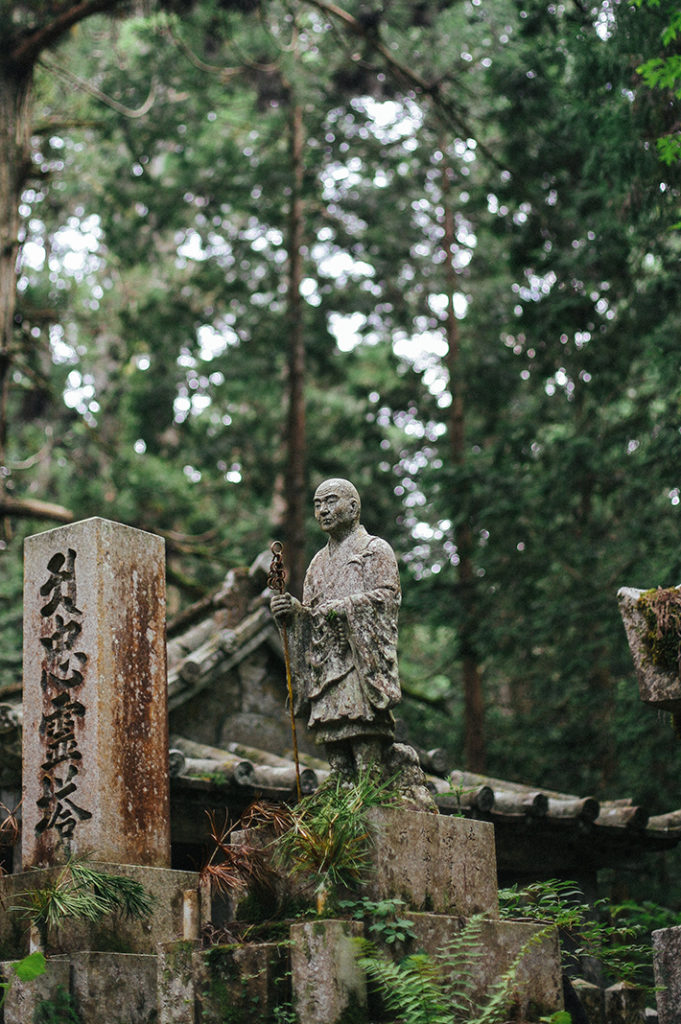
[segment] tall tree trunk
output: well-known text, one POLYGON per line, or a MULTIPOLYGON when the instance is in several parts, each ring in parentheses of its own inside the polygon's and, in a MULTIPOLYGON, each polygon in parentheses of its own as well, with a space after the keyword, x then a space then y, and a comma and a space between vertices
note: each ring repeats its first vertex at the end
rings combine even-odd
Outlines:
POLYGON ((7 440, 7 406, 13 356, 16 302, 16 267, 19 248, 20 203, 22 190, 30 168, 30 136, 33 90, 33 69, 0 63, 0 498, 6 490, 7 440))
POLYGON ((305 353, 301 288, 304 215, 303 201, 304 141, 303 109, 293 98, 289 119, 289 133, 291 164, 291 195, 289 215, 288 255, 289 259, 288 316, 288 412, 286 432, 286 446, 287 456, 285 490, 286 509, 285 520, 285 533, 289 574, 288 586, 291 592, 300 597, 305 568, 306 453, 306 426, 304 389, 305 379, 305 353))
MULTIPOLYGON (((455 538, 459 558, 458 571, 463 604, 463 613, 459 629, 459 647, 462 665, 464 688, 464 756, 467 767, 476 772, 483 772, 486 758, 484 731, 484 708, 482 680, 474 637, 475 625, 475 577, 473 561, 473 537, 469 522, 465 520, 457 527, 455 538)), ((445 165, 442 177, 447 293, 448 298, 446 328, 447 348, 446 362, 452 399, 448 423, 450 456, 455 467, 462 465, 465 459, 464 381, 461 360, 459 327, 454 308, 454 294, 457 284, 457 276, 453 258, 456 242, 453 211, 450 203, 451 169, 445 165)))

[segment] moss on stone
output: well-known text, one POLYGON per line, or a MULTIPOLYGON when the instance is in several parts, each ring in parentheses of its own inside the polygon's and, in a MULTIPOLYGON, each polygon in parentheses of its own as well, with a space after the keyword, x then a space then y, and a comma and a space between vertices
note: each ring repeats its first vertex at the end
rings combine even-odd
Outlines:
POLYGON ((646 624, 645 643, 653 663, 656 667, 678 675, 680 671, 681 659, 681 589, 675 588, 658 588, 646 591, 638 597, 637 606, 646 624))

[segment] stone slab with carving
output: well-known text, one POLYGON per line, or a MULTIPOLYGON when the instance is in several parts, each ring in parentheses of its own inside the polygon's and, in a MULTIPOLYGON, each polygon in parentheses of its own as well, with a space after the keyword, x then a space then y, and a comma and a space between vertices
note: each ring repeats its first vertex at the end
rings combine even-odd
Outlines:
POLYGON ((375 808, 368 811, 368 819, 374 836, 370 854, 371 868, 361 890, 375 900, 400 897, 413 910, 425 910, 468 917, 482 912, 492 917, 498 916, 498 901, 494 828, 490 823, 405 809, 375 808))
POLYGON ((29 537, 25 542, 22 860, 24 868, 64 862, 70 854, 87 851, 92 860, 169 867, 170 859, 164 543, 162 538, 107 520, 94 518, 29 537))

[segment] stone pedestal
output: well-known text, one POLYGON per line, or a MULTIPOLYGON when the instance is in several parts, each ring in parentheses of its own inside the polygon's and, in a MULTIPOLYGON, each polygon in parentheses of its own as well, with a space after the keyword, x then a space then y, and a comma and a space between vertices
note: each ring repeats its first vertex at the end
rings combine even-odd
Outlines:
POLYGON ((93 860, 167 867, 170 863, 165 606, 164 542, 161 538, 97 517, 30 537, 25 543, 22 861, 24 868, 63 862, 70 853, 87 852, 93 860))
POLYGON ((373 899, 402 898, 409 908, 467 917, 480 913, 497 917, 498 907, 494 829, 490 823, 400 809, 376 808, 369 812, 369 822, 374 834, 371 874, 361 891, 373 899))
POLYGON ((20 982, 13 971, 13 963, 4 961, 0 966, 3 980, 11 983, 1 1010, 3 1024, 30 1024, 34 1021, 36 1010, 43 1001, 57 1002, 60 988, 64 996, 68 996, 70 989, 70 962, 66 956, 47 960, 45 973, 30 981, 20 982))
POLYGON ((158 1018, 157 1003, 157 956, 98 952, 79 952, 71 955, 71 993, 76 1011, 82 1024, 143 1024, 157 1024, 158 1018))
POLYGON ((290 994, 288 971, 288 944, 268 943, 248 943, 238 946, 220 946, 198 952, 194 955, 194 974, 196 987, 196 1024, 221 1024, 232 1019, 242 1024, 267 1024, 274 1021, 276 1007, 288 1001, 290 994))
POLYGON ((580 978, 572 979, 572 987, 584 1010, 590 1024, 605 1024, 604 992, 599 986, 580 978))
POLYGON ((458 996, 470 998, 473 1006, 482 1006, 496 983, 513 965, 517 965, 508 995, 518 1020, 538 1020, 540 1016, 551 1014, 563 1006, 560 953, 556 929, 537 922, 504 920, 488 918, 466 922, 457 917, 441 914, 406 914, 417 938, 410 943, 410 951, 421 950, 446 965, 448 947, 465 949, 466 973, 460 974, 461 957, 457 957, 457 965, 449 980, 458 996))
POLYGON ((199 941, 178 941, 159 946, 158 973, 158 996, 159 1024, 195 1024, 195 1014, 197 990, 200 982, 196 977, 194 967, 194 958, 199 949, 199 941))
MULTIPOLYGON (((47 950, 71 953, 76 950, 119 951, 127 953, 155 954, 158 943, 170 942, 184 935, 186 890, 198 890, 200 900, 199 927, 206 923, 210 916, 206 890, 200 886, 198 873, 165 869, 99 863, 92 866, 109 874, 127 876, 142 884, 153 900, 153 910, 149 920, 130 920, 109 914, 96 923, 84 920, 66 919, 58 930, 48 933, 47 950)), ((4 907, 11 908, 21 903, 21 894, 34 889, 44 889, 56 881, 61 869, 56 867, 0 877, 0 899, 4 907)), ((28 952, 29 921, 16 912, 5 912, 0 915, 0 955, 8 959, 20 958, 28 952)))
POLYGON ((296 1019, 303 1024, 337 1024, 365 1019, 367 1001, 366 980, 356 961, 356 952, 352 939, 363 935, 363 925, 359 922, 326 919, 291 925, 291 978, 296 1019))
POLYGON ((605 1018, 608 1024, 643 1024, 645 1017, 645 996, 644 991, 636 986, 621 981, 606 989, 604 993, 605 1018))
POLYGON ((657 1004, 659 1024, 681 1024, 681 926, 656 930, 652 934, 653 955, 655 984, 657 988, 657 1004))

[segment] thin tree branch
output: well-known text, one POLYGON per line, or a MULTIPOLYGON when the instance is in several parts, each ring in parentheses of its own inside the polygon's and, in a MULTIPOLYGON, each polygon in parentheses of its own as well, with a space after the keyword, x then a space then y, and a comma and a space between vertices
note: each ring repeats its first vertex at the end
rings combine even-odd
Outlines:
POLYGON ((133 109, 122 104, 107 95, 88 82, 80 78, 73 73, 50 58, 43 56, 38 62, 48 70, 61 76, 81 90, 88 93, 118 113, 126 117, 134 119, 140 118, 146 115, 153 105, 156 95, 156 82, 152 80, 148 97, 140 107, 133 109))
POLYGON ((163 33, 168 36, 171 41, 184 55, 194 67, 201 71, 219 76, 224 83, 237 75, 244 73, 244 67, 228 67, 209 64, 203 61, 189 46, 182 38, 174 33, 169 23, 163 29, 163 33))
POLYGON ((44 520, 52 520, 65 523, 73 522, 73 512, 62 506, 30 498, 14 498, 5 494, 0 496, 0 516, 7 516, 29 518, 44 520))

